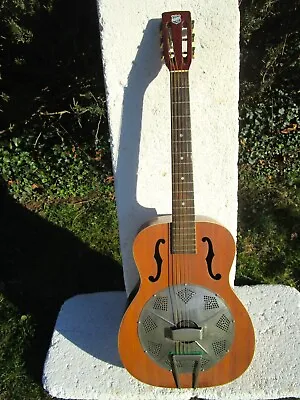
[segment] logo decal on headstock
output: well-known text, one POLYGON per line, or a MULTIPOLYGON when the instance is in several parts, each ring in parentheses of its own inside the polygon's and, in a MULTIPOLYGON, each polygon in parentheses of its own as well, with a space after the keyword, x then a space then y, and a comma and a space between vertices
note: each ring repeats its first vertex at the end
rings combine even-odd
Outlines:
POLYGON ((175 24, 180 24, 181 22, 181 15, 171 15, 171 22, 175 24))

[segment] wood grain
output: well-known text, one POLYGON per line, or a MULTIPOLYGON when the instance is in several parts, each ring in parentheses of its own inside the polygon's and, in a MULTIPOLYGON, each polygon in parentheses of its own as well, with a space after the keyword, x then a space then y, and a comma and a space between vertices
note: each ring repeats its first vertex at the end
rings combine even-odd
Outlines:
MULTIPOLYGON (((141 381, 155 386, 175 388, 176 386, 171 372, 158 366, 144 351, 139 341, 137 325, 141 311, 148 300, 156 293, 173 284, 188 283, 204 286, 221 296, 229 308, 235 322, 235 330, 234 339, 230 350, 221 361, 209 369, 200 373, 197 387, 207 387, 225 384, 239 377, 248 367, 253 357, 255 344, 254 330, 248 313, 233 291, 229 283, 229 274, 235 254, 235 242, 227 229, 216 223, 204 221, 205 222, 196 222, 196 232, 197 254, 170 254, 170 225, 166 223, 151 225, 143 229, 136 237, 133 248, 134 257, 138 268, 141 280, 139 290, 127 309, 121 323, 119 334, 119 353, 124 366, 132 375, 141 381), (155 244, 159 238, 164 238, 166 242, 160 249, 160 255, 164 261, 161 275, 159 280, 153 283, 148 280, 149 275, 155 275, 157 267, 153 255, 155 244), (209 237, 213 243, 214 248, 213 273, 221 273, 222 277, 219 281, 212 279, 208 272, 205 258, 207 254, 207 244, 200 239, 205 236, 209 237)), ((192 384, 192 374, 180 374, 181 387, 190 388, 192 384)))

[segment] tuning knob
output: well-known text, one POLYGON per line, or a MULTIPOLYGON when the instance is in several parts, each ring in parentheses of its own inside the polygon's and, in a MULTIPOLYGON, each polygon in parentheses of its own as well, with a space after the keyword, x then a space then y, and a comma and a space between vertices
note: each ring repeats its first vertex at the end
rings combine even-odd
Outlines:
POLYGON ((192 31, 194 28, 194 22, 196 21, 192 20, 191 23, 192 31))
POLYGON ((195 38, 195 34, 192 34, 192 43, 194 43, 195 38))
POLYGON ((195 47, 192 47, 192 57, 194 60, 195 56, 195 47))

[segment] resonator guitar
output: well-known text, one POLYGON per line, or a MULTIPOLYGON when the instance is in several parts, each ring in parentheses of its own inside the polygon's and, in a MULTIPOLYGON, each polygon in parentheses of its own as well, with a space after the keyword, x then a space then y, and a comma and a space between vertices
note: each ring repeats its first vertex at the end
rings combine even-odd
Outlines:
POLYGON ((171 140, 172 202, 172 214, 169 218, 159 217, 140 230, 135 239, 133 246, 134 257, 140 276, 140 287, 127 309, 122 320, 119 333, 119 353, 124 366, 135 377, 141 381, 154 386, 174 388, 185 388, 208 387, 225 384, 237 378, 248 368, 254 354, 255 340, 253 327, 249 315, 229 284, 229 274, 235 255, 235 242, 231 234, 225 227, 213 220, 206 218, 200 220, 195 217, 189 85, 189 71, 193 55, 193 24, 189 11, 163 12, 161 38, 165 63, 170 73, 171 140))

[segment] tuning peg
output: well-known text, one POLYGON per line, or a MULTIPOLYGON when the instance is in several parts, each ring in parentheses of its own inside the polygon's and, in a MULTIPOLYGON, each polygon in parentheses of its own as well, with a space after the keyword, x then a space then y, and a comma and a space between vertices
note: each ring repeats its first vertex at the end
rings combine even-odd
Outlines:
POLYGON ((194 22, 196 21, 192 20, 191 23, 192 31, 194 28, 194 22))
POLYGON ((192 57, 194 60, 195 56, 195 47, 192 47, 192 57))
POLYGON ((192 34, 192 42, 194 43, 195 38, 195 34, 192 34))

